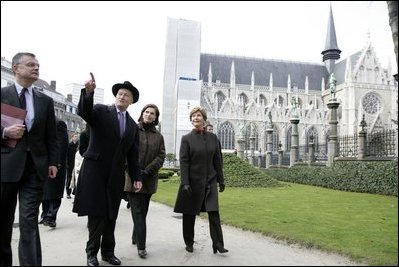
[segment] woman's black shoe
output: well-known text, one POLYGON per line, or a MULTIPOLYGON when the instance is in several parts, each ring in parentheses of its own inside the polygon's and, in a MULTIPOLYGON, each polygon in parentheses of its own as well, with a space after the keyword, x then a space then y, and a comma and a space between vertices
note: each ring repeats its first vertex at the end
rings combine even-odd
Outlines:
POLYGON ((185 250, 191 253, 193 253, 193 245, 186 245, 185 249, 187 249, 185 250))
POLYGON ((217 252, 222 253, 227 253, 228 251, 228 250, 221 246, 213 246, 213 253, 216 254, 217 252))

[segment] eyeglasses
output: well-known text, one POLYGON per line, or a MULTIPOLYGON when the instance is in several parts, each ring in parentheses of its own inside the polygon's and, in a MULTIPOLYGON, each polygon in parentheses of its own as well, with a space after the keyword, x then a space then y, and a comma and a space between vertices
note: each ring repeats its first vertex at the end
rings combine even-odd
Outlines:
POLYGON ((15 65, 23 65, 30 68, 39 67, 40 67, 40 64, 32 62, 27 62, 29 63, 18 63, 15 65))

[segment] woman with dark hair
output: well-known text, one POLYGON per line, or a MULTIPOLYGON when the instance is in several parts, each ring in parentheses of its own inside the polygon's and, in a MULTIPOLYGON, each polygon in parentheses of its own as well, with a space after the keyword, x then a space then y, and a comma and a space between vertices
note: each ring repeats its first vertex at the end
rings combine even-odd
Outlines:
POLYGON ((225 188, 222 166, 222 159, 217 136, 214 134, 205 130, 204 125, 207 118, 206 112, 203 107, 194 107, 190 112, 189 117, 194 129, 190 132, 182 137, 179 156, 181 177, 181 185, 179 189, 174 209, 174 212, 183 213, 183 238, 186 245, 186 250, 191 253, 193 252, 194 236, 194 228, 196 216, 201 212, 207 212, 209 221, 213 252, 225 253, 229 251, 224 248, 224 243, 219 213, 218 192, 217 184, 219 184, 219 192, 223 192, 225 188))
POLYGON ((141 171, 142 189, 136 193, 132 185, 129 175, 126 172, 125 188, 130 206, 134 227, 133 225, 132 244, 137 244, 138 254, 140 258, 146 258, 147 254, 146 247, 146 218, 148 211, 150 201, 152 194, 156 193, 158 181, 158 171, 163 165, 165 158, 165 152, 164 139, 162 135, 155 127, 159 122, 159 110, 157 106, 153 104, 147 104, 142 110, 138 120, 139 124, 139 164, 141 171))

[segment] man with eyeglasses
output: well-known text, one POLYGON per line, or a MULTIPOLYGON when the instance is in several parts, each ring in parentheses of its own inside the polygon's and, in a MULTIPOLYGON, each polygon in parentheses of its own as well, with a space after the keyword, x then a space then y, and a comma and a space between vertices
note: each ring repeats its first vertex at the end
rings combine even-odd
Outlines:
POLYGON ((58 151, 54 107, 53 99, 35 89, 33 84, 39 77, 39 65, 34 53, 16 53, 12 60, 12 68, 15 78, 15 84, 1 88, 1 102, 19 108, 26 109, 27 113, 23 124, 16 124, 6 127, 2 123, 1 130, 2 141, 1 146, 1 212, 0 227, 1 231, 0 266, 12 266, 12 254, 11 243, 13 226, 17 201, 17 196, 19 201, 19 228, 20 232, 19 247, 19 266, 42 266, 41 245, 38 224, 39 207, 42 199, 44 182, 46 178, 56 178, 58 161, 57 157, 58 151), (17 140, 16 147, 7 146, 7 139, 17 140))

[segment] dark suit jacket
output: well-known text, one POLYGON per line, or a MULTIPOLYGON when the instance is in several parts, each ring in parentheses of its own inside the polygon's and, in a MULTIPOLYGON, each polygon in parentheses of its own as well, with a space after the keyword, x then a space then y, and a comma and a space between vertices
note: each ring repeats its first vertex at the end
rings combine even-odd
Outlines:
POLYGON ((183 136, 181 140, 180 152, 179 156, 180 160, 181 185, 190 185, 192 189, 192 196, 190 197, 182 191, 180 186, 174 208, 174 212, 194 215, 200 213, 200 211, 219 211, 218 196, 218 192, 217 183, 224 184, 224 178, 223 174, 220 149, 219 148, 219 140, 215 134, 208 132, 201 134, 194 129, 189 133, 183 136))
MULTIPOLYGON (((32 158, 38 174, 41 179, 48 179, 48 166, 57 166, 58 154, 54 108, 53 99, 34 88, 33 92, 34 118, 34 122, 29 132, 26 131, 22 139, 20 139, 15 148, 11 148, 4 146, 3 141, 1 147, 1 182, 17 182, 21 179, 26 161, 28 146, 30 150, 32 158)), ((21 107, 15 85, 10 86, 1 88, 1 102, 14 106, 21 107)), ((1 130, 1 134, 3 134, 4 128, 2 125, 1 130)))
POLYGON ((128 113, 126 113, 126 124, 124 136, 120 137, 118 118, 115 106, 109 106, 98 104, 93 107, 93 94, 87 94, 83 88, 78 106, 78 113, 90 126, 90 134, 89 145, 83 156, 84 158, 80 171, 75 198, 73 210, 80 216, 88 215, 95 216, 107 216, 111 220, 116 220, 118 214, 121 198, 122 200, 125 180, 125 175, 124 175, 126 163, 130 177, 134 180, 140 180, 139 173, 138 156, 139 138, 138 127, 128 113))

